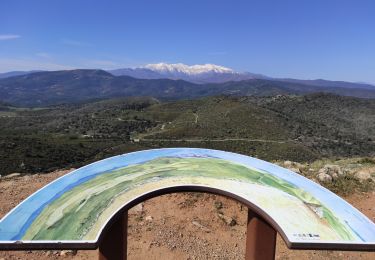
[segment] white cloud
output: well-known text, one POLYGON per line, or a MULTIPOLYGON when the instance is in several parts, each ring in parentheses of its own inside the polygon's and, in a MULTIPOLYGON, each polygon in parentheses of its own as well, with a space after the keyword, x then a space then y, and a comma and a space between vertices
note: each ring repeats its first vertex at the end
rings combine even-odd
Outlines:
POLYGON ((39 70, 61 70, 74 69, 75 67, 70 66, 62 64, 55 63, 42 60, 30 59, 7 58, 6 58, 0 58, 0 72, 18 71, 39 70))
POLYGON ((34 57, 22 58, 0 58, 0 72, 18 71, 39 70, 57 70, 82 69, 84 68, 89 69, 114 69, 124 67, 120 64, 111 60, 103 60, 99 59, 91 60, 80 60, 73 63, 73 65, 69 65, 58 63, 57 61, 53 61, 52 57, 49 53, 39 52, 41 53, 36 53, 34 57))
POLYGON ((16 39, 21 37, 20 35, 8 34, 0 34, 0 41, 9 40, 11 40, 16 39))

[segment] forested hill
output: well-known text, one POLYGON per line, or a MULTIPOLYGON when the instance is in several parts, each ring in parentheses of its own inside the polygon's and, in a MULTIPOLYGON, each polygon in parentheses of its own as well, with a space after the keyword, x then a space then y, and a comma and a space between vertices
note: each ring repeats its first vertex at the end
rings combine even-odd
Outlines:
POLYGON ((43 108, 24 108, 7 106, 7 110, 0 111, 0 175, 15 172, 38 172, 67 167, 77 167, 107 157, 132 151, 162 147, 201 147, 232 151, 268 160, 312 161, 318 158, 329 158, 361 156, 375 156, 375 99, 363 99, 326 94, 311 94, 302 96, 281 95, 272 97, 253 97, 219 96, 188 100, 171 101, 167 102, 148 97, 119 98, 75 104, 67 104, 43 108))

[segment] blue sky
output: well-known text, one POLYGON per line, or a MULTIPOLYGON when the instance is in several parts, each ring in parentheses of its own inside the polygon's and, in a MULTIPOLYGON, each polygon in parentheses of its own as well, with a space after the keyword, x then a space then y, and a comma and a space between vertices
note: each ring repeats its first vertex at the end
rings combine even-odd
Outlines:
POLYGON ((0 0, 0 72, 15 70, 46 69, 51 70, 77 68, 109 68, 131 67, 160 62, 195 64, 212 63, 229 67, 239 71, 248 71, 278 77, 290 77, 308 79, 321 78, 375 83, 375 0, 276 0, 272 1, 230 0, 150 0, 114 1, 76 0, 0 0))

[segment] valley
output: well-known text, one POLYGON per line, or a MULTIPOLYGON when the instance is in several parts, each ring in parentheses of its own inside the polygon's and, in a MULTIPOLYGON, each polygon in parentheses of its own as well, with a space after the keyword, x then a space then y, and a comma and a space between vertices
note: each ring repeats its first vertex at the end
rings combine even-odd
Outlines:
POLYGON ((56 169, 82 166, 88 163, 115 155, 138 150, 165 147, 202 147, 236 152, 268 160, 288 160, 306 162, 322 158, 334 158, 360 156, 373 156, 375 149, 375 117, 373 112, 375 108, 375 100, 336 96, 329 94, 313 94, 304 96, 284 95, 269 97, 245 97, 219 96, 168 102, 148 97, 136 97, 109 99, 76 104, 69 104, 37 108, 22 108, 3 105, 0 114, 1 176, 16 172, 27 173, 52 171, 56 169))

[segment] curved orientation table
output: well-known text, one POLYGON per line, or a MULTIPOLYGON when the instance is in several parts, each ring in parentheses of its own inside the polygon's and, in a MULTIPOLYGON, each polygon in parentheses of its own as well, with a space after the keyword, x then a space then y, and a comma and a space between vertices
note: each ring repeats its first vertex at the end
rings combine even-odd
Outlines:
MULTIPOLYGON (((271 230, 271 237, 275 237, 272 232, 277 231, 291 249, 365 250, 375 252, 375 224, 344 200, 317 184, 289 170, 261 160, 238 154, 216 150, 189 148, 168 148, 136 152, 117 156, 96 162, 76 170, 54 181, 33 194, 8 213, 0 222, 0 250, 59 249, 95 249, 106 240, 106 236, 119 221, 126 224, 122 218, 129 208, 147 199, 166 193, 186 191, 199 191, 225 195, 243 203, 249 208, 249 226, 256 225, 250 220, 258 220, 271 230)), ((254 236, 255 245, 260 243, 254 236)))

